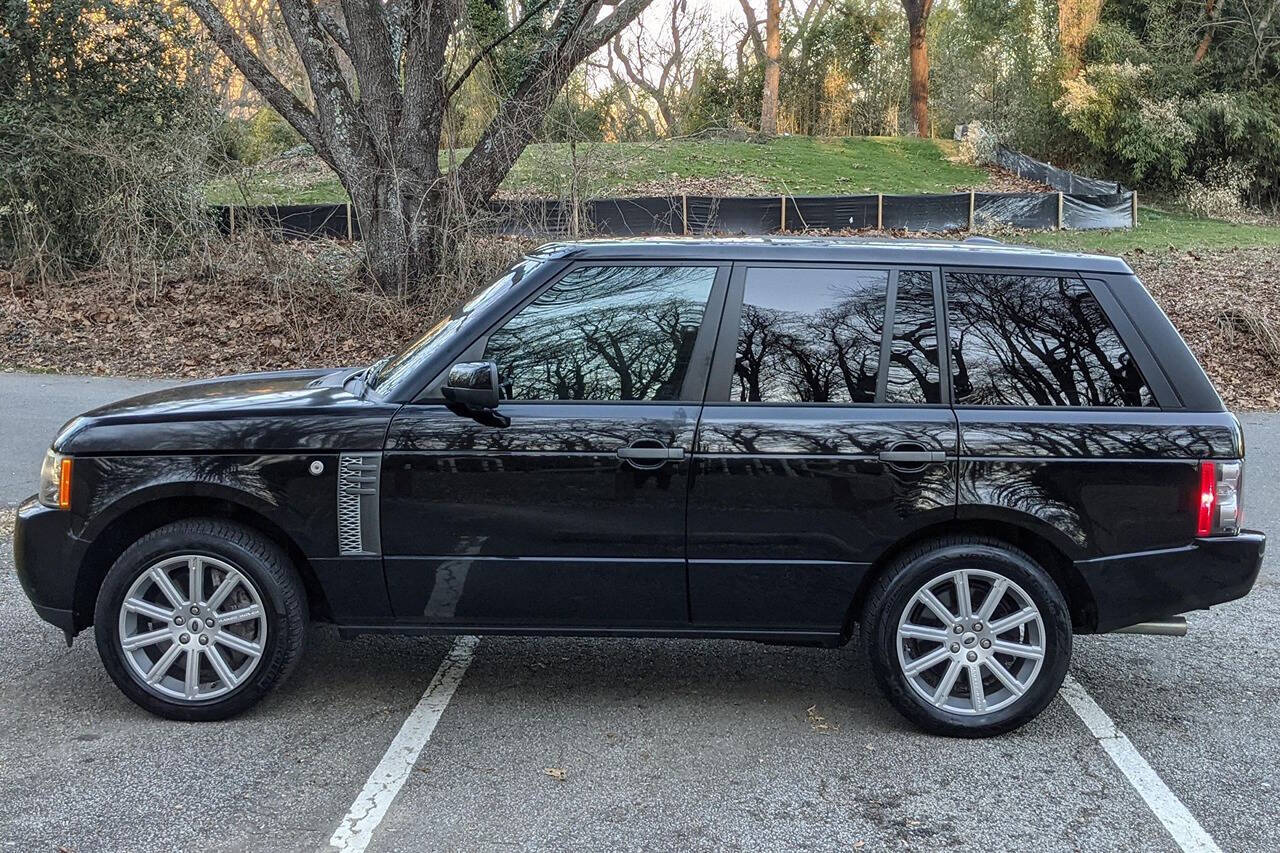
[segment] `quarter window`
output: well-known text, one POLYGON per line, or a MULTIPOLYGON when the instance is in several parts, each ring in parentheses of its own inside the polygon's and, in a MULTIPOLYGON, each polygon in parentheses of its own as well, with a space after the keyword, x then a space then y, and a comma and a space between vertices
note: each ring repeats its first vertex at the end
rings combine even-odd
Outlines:
POLYGON ((883 333, 888 275, 886 271, 841 269, 760 267, 747 270, 731 389, 732 400, 768 402, 874 402, 883 333))
POLYGON ((1051 276, 949 272, 946 277, 955 401, 962 404, 1037 406, 1154 406, 1154 399, 1136 363, 1087 286, 1077 278, 1051 276))
POLYGON ((716 267, 656 266, 601 266, 573 269, 489 337, 484 357, 497 363, 502 381, 510 383, 513 400, 679 400, 695 341, 716 274, 716 267))

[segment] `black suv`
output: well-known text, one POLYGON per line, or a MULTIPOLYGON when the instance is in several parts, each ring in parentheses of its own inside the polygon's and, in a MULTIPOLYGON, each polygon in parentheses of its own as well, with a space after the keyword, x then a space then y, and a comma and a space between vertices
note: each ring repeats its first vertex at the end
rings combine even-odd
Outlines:
POLYGON ((1242 433, 1181 338, 1122 260, 966 241, 962 243, 763 239, 625 241, 554 245, 538 250, 394 357, 364 369, 290 371, 197 382, 101 408, 68 422, 49 450, 38 494, 19 508, 15 547, 19 577, 40 615, 72 635, 92 624, 106 670, 129 697, 148 710, 174 719, 217 720, 251 706, 298 661, 309 620, 333 622, 343 631, 713 637, 838 646, 858 631, 879 684, 899 711, 929 731, 968 736, 1002 733, 1034 717, 1052 699, 1067 670, 1074 633, 1178 629, 1169 616, 1244 596, 1259 572, 1265 536, 1241 529, 1242 433))

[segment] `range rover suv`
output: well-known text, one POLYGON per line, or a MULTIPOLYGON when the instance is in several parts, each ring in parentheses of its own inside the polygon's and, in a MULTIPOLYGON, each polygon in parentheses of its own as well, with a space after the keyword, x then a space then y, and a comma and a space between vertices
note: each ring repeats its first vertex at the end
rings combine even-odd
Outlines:
POLYGON ((112 404, 71 420, 54 439, 37 494, 19 508, 14 548, 21 580, 39 615, 72 636, 92 624, 105 668, 126 695, 153 713, 185 720, 216 720, 246 709, 289 673, 302 651, 309 620, 335 623, 342 632, 557 634, 721 638, 838 646, 857 636, 880 688, 903 715, 929 731, 970 737, 1005 732, 1036 716, 1051 700, 1067 672, 1074 634, 1124 629, 1178 632, 1177 614, 1244 596, 1259 572, 1265 536, 1242 528, 1243 435, 1191 353, 1123 260, 966 241, 962 243, 783 239, 669 240, 552 244, 532 254, 397 355, 364 369, 283 371, 197 382, 112 404))

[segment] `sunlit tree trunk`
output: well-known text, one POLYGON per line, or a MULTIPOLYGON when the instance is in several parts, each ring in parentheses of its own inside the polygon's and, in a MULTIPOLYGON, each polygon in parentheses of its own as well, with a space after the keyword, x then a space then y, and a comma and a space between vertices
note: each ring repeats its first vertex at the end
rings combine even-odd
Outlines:
POLYGON ((781 9, 781 0, 768 0, 767 5, 765 51, 765 64, 760 129, 760 133, 765 136, 773 136, 777 134, 777 118, 779 98, 781 45, 780 23, 781 9))
POLYGON ((1068 77, 1074 77, 1080 72, 1083 63, 1082 59, 1084 46, 1099 21, 1103 0, 1058 0, 1058 22, 1060 51, 1065 64, 1065 71, 1068 77))
POLYGON ((913 129, 915 134, 922 137, 932 136, 928 111, 929 87, 929 64, 927 46, 927 24, 933 0, 901 0, 908 19, 910 72, 910 99, 913 129))

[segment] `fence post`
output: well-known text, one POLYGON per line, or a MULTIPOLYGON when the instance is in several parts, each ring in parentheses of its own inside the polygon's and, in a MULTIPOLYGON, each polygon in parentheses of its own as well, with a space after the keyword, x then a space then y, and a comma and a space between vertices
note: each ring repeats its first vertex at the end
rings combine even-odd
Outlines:
POLYGON ((1064 214, 1064 198, 1063 194, 1060 190, 1057 194, 1057 230, 1063 230, 1064 214))
POLYGON ((972 231, 974 227, 975 203, 975 191, 971 189, 969 192, 968 219, 968 230, 972 231))
POLYGON ((1131 190, 1131 227, 1136 228, 1138 224, 1138 194, 1136 190, 1131 190))
POLYGON ((229 213, 229 236, 234 236, 235 230, 235 206, 233 205, 228 207, 229 213))
POLYGON ((785 232, 786 230, 786 205, 787 197, 784 195, 780 197, 781 204, 780 223, 780 231, 785 232))
POLYGON ((682 233, 686 236, 689 234, 688 219, 687 194, 682 193, 681 197, 682 207, 682 233))
POLYGON ((877 230, 883 230, 883 193, 877 193, 877 224, 876 226, 877 230))
POLYGON ((348 199, 345 206, 347 239, 349 242, 353 242, 352 205, 348 199))

